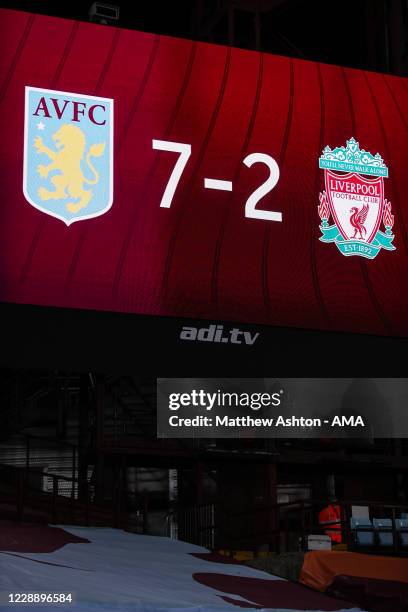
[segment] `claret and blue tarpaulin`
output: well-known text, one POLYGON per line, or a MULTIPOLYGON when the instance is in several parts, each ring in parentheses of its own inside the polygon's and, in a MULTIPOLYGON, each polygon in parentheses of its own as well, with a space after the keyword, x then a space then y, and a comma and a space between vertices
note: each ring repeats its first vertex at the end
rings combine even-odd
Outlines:
POLYGON ((407 124, 408 84, 404 78, 156 35, 9 10, 1 10, 2 35, 0 65, 2 133, 1 144, 0 301, 11 303, 280 326, 407 337, 408 333, 408 231, 407 124))

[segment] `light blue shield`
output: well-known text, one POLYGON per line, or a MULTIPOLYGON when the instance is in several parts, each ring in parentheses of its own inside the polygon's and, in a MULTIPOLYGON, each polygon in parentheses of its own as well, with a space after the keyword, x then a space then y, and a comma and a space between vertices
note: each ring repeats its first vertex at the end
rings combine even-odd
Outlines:
POLYGON ((113 201, 113 99, 30 87, 25 87, 25 125, 23 191, 26 199, 32 206, 45 213, 61 220, 68 226, 76 221, 94 218, 105 213, 111 208, 113 201))

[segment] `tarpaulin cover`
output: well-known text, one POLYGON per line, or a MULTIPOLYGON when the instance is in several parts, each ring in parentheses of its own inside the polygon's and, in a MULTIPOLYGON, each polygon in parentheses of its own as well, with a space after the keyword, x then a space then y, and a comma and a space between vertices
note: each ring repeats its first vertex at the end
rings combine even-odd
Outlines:
MULTIPOLYGON (((4 593, 74 593, 75 605, 65 605, 60 608, 84 611, 93 610, 113 610, 147 612, 157 611, 216 612, 236 608, 300 611, 340 611, 359 612, 361 608, 319 593, 300 585, 237 563, 220 562, 204 548, 162 537, 138 535, 109 528, 22 526, 2 522, 0 526, 0 591, 4 600, 4 593)), ((31 609, 44 609, 44 606, 29 605, 31 609)), ((11 609, 5 605, 0 610, 11 609)))

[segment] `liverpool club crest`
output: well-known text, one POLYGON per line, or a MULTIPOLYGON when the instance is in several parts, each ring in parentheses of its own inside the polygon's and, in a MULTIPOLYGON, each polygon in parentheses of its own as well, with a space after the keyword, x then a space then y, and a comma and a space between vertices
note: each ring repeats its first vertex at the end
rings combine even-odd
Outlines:
POLYGON ((327 146, 319 159, 319 167, 324 170, 325 190, 320 193, 318 211, 321 221, 320 229, 322 233, 320 242, 334 242, 341 253, 346 256, 356 255, 370 259, 374 259, 381 249, 392 251, 396 247, 392 244, 394 237, 392 231, 394 220, 391 210, 391 204, 384 196, 384 178, 388 178, 388 169, 378 152, 375 156, 361 148, 356 140, 351 138, 345 147, 338 147, 333 150, 327 146), (331 217, 333 224, 328 223, 331 217), (383 224, 385 231, 380 228, 383 224))
POLYGON ((67 225, 77 221, 93 218, 105 213, 111 208, 113 199, 113 99, 31 87, 26 87, 25 104, 25 130, 23 190, 26 200, 38 210, 61 220, 67 225))

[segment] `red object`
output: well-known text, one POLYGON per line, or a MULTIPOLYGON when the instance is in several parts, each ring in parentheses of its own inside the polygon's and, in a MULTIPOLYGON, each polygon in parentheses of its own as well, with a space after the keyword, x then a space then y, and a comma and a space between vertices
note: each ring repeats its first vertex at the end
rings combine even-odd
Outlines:
POLYGON ((319 514, 319 524, 323 526, 330 523, 330 528, 325 529, 325 534, 329 536, 333 542, 337 543, 341 543, 342 539, 341 530, 341 510, 339 504, 330 504, 322 510, 319 514))
POLYGON ((384 212, 384 223, 386 227, 392 228, 394 223, 394 217, 391 213, 391 203, 386 200, 385 199, 384 212))
POLYGON ((354 235, 354 239, 359 233, 361 238, 364 238, 367 231, 364 225, 368 212, 369 208, 366 203, 360 210, 356 207, 351 208, 352 212, 350 219, 350 223, 355 230, 354 235))
POLYGON ((285 580, 274 580, 240 576, 211 572, 205 573, 193 573, 194 580, 225 595, 218 595, 221 599, 232 605, 243 608, 258 609, 262 610, 269 609, 304 610, 310 612, 314 610, 337 611, 355 608, 354 604, 342 599, 328 597, 320 593, 314 593, 311 589, 307 589, 302 585, 285 580), (241 599, 236 599, 237 594, 241 599))
POLYGON ((6 302, 246 322, 408 337, 408 197, 407 79, 91 24, 1 10, 0 69, 1 142, 0 300, 6 302), (107 214, 68 226, 32 207, 23 196, 24 86, 114 98, 115 103, 114 200, 107 214), (374 260, 343 256, 334 245, 319 242, 319 195, 324 183, 318 161, 324 146, 340 147, 353 135, 367 152, 380 153, 389 169, 389 178, 385 179, 385 195, 392 204, 396 252, 381 251, 374 260), (282 212, 282 223, 245 217, 245 201, 269 177, 265 164, 244 165, 243 158, 257 151, 274 157, 281 172, 276 186, 256 208, 282 212), (176 190, 170 209, 159 204, 177 156, 152 148, 152 139, 191 143, 191 155, 176 190), (233 192, 204 189, 204 178, 232 181, 233 192))
POLYGON ((13 553, 51 553, 59 549, 68 544, 85 543, 89 543, 88 539, 79 537, 66 531, 62 528, 32 523, 24 523, 5 520, 0 520, 0 551, 13 553))

